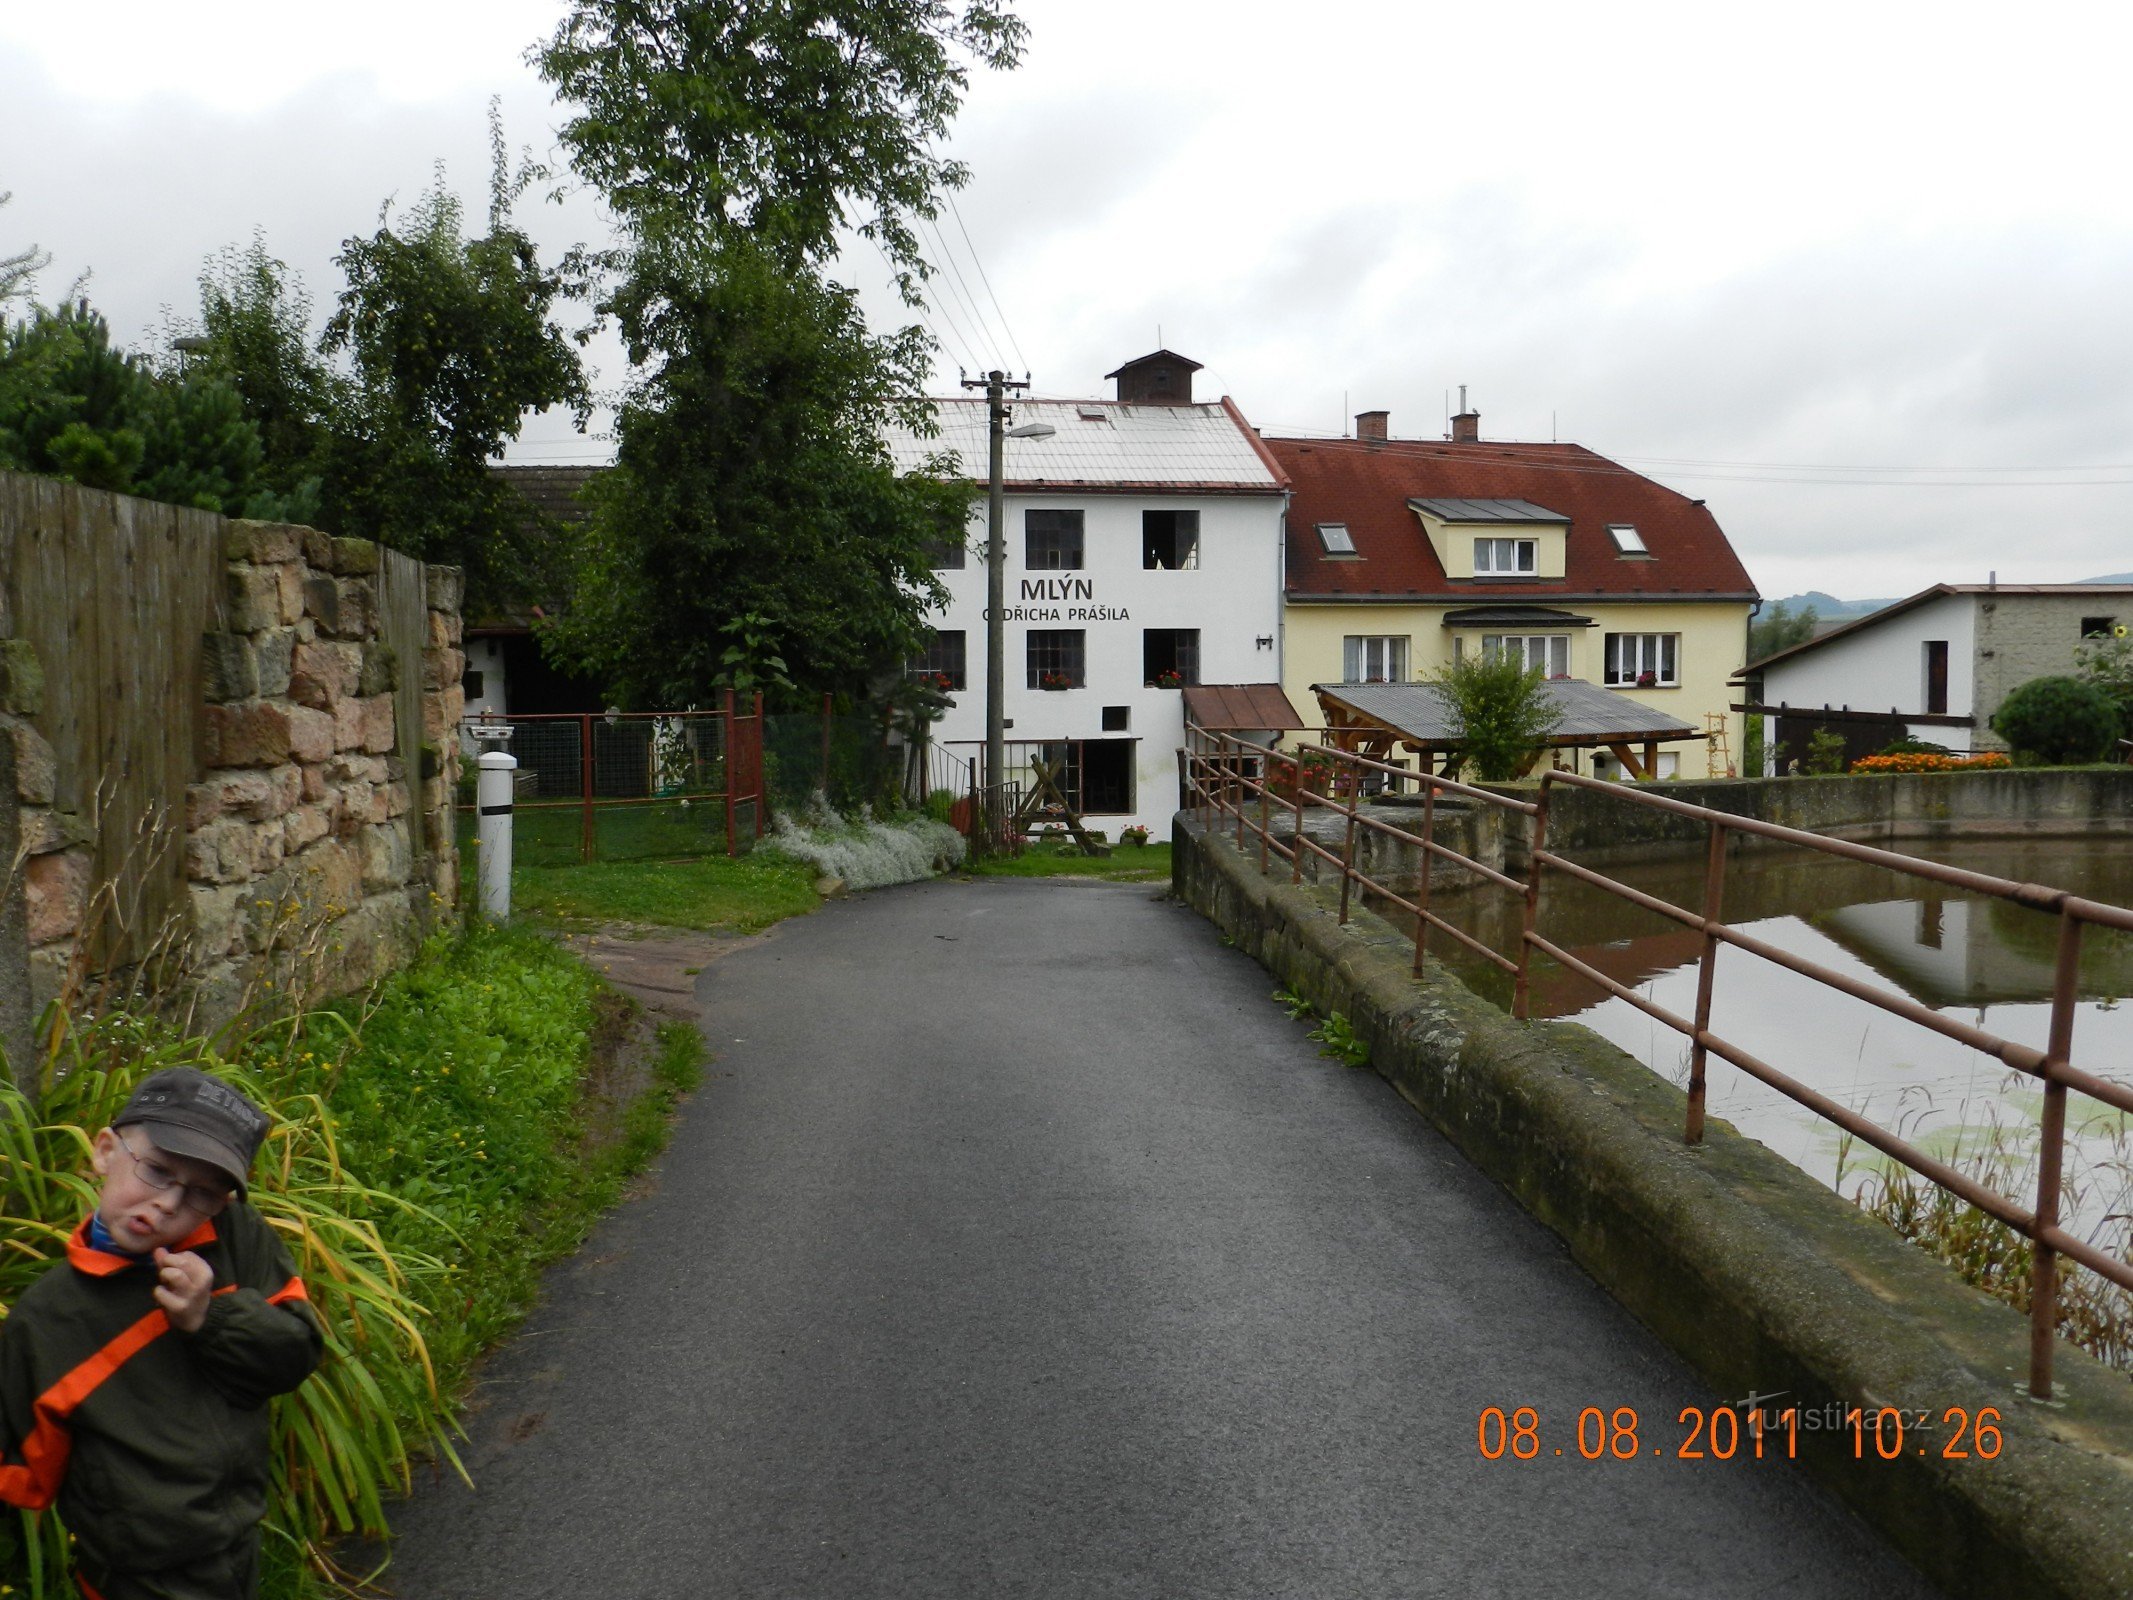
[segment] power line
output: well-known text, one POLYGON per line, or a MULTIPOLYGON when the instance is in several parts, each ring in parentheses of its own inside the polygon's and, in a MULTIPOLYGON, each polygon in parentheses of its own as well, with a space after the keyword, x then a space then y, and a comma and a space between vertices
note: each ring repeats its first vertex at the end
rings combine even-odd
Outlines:
POLYGON ((1026 373, 1030 370, 1030 365, 994 292, 973 241, 956 205, 952 191, 946 194, 950 210, 963 236, 972 261, 1005 330, 1018 362, 1026 373))
POLYGON ((934 219, 919 217, 921 222, 931 234, 951 276, 943 280, 971 321, 980 328, 986 345, 993 351, 995 360, 988 365, 1004 366, 1004 347, 997 338, 970 290, 934 219))

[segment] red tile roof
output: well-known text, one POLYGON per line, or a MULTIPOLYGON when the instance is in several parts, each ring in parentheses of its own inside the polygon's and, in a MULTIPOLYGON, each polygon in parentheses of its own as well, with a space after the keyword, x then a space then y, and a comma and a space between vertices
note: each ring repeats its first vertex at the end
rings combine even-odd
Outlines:
POLYGON ((1483 598, 1648 600, 1756 599, 1755 586, 1706 506, 1574 444, 1269 438, 1264 441, 1293 486, 1287 521, 1286 592, 1291 599, 1469 601, 1483 598), (1520 499, 1562 514, 1569 523, 1565 578, 1448 580, 1409 499, 1520 499), (1345 523, 1361 559, 1328 559, 1314 529, 1317 523, 1345 523), (1623 559, 1607 530, 1608 523, 1634 524, 1652 559, 1623 559))

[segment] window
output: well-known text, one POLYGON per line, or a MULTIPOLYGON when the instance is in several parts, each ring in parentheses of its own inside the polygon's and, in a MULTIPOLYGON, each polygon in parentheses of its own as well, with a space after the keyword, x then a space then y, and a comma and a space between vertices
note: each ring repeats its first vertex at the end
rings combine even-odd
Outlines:
POLYGON ((1346 525, 1342 523, 1321 523, 1316 525, 1316 531, 1324 552, 1333 557, 1358 558, 1358 553, 1346 525))
POLYGON ((1149 510, 1142 513, 1143 536, 1142 563, 1144 570, 1194 570, 1198 564, 1199 511, 1195 510, 1149 510))
POLYGON ((2083 639, 2108 637, 2113 634, 2115 618, 2108 616, 2095 616, 2081 618, 2080 631, 2083 639))
POLYGON ((1130 739, 1052 741, 1041 745, 1042 760, 1058 767, 1060 787, 1068 803, 1084 816, 1129 814, 1134 810, 1135 740, 1130 739))
POLYGON ((1401 683, 1407 681, 1409 639, 1405 636, 1347 636, 1344 640, 1343 680, 1350 683, 1381 682, 1401 683))
POLYGON ((921 678, 947 679, 946 683, 939 686, 952 691, 961 691, 967 687, 966 672, 967 635, 964 630, 935 631, 926 649, 912 660, 909 670, 911 676, 921 678))
POLYGON ((1106 706, 1102 708, 1101 721, 1102 730, 1108 732, 1124 732, 1130 728, 1130 706, 1106 706))
POLYGON ((480 700, 484 693, 484 675, 482 669, 463 669, 461 684, 464 698, 468 703, 480 700))
POLYGON ((967 542, 962 539, 929 542, 927 549, 928 565, 935 571, 962 570, 966 567, 968 551, 967 542))
POLYGON ((1607 528, 1619 555, 1645 555, 1649 553, 1643 539, 1633 524, 1608 524, 1607 528))
POLYGON ((1506 652, 1518 657, 1529 670, 1540 669, 1546 677, 1565 677, 1569 675, 1568 657, 1570 640, 1567 634, 1545 635, 1482 635, 1482 648, 1485 659, 1506 652))
POLYGON ((1948 708, 1948 672, 1949 642, 1944 640, 1923 641, 1924 692, 1925 710, 1928 715, 1946 714, 1948 708))
POLYGON ((1603 683, 1612 687, 1679 686, 1679 634, 1658 634, 1608 633, 1605 637, 1603 683))
POLYGON ((1144 682, 1157 687, 1172 688, 1199 683, 1199 629, 1148 629, 1143 632, 1144 682))
POLYGON ((1027 688, 1081 688, 1085 682, 1085 630, 1030 630, 1026 637, 1027 688))
POLYGON ((1477 575, 1535 575, 1537 568, 1537 541, 1533 539, 1495 538, 1477 538, 1474 543, 1475 557, 1474 567, 1477 575))
POLYGON ((1079 510, 1033 510, 1025 511, 1026 566, 1031 570, 1075 570, 1084 567, 1083 512, 1079 510))

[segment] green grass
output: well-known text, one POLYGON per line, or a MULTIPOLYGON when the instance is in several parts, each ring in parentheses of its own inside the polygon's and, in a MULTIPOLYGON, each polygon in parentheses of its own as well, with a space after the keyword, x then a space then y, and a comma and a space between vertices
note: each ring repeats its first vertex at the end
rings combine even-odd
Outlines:
POLYGON ((1114 845, 1108 857, 1087 857, 1071 844, 1031 844, 1020 857, 990 861, 962 869, 973 876, 1038 877, 1070 876, 1123 881, 1169 880, 1171 873, 1172 850, 1168 842, 1142 846, 1114 845))
POLYGON ((679 862, 598 862, 588 865, 522 867, 513 873, 513 910, 542 917, 595 921, 625 921, 692 929, 725 929, 748 934, 819 905, 813 868, 767 851, 737 858, 718 856, 679 862))
MULTIPOLYGON (((640 861, 726 854, 723 801, 701 799, 685 806, 677 802, 595 808, 595 860, 602 862, 640 861)), ((513 868, 573 866, 582 862, 583 812, 575 806, 554 809, 521 807, 513 814, 513 868)), ((466 859, 473 860, 477 832, 472 812, 458 813, 459 842, 466 859)), ((752 825, 744 813, 740 826, 752 825)))

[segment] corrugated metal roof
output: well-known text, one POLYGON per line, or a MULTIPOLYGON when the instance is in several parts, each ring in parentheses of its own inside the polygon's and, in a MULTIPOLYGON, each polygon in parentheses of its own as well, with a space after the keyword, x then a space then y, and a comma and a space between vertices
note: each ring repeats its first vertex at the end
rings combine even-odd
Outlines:
POLYGON ((1187 719, 1205 730, 1292 730, 1307 727, 1278 683, 1186 686, 1182 691, 1187 719))
MULTIPOLYGON (((1699 729, 1620 693, 1577 679, 1550 679, 1541 685, 1562 716, 1550 738, 1552 742, 1609 738, 1664 739, 1704 736, 1699 729)), ((1433 684, 1343 684, 1313 684, 1314 693, 1339 702, 1422 743, 1444 743, 1456 740, 1454 720, 1440 690, 1433 684)))
MULTIPOLYGON (((1057 430, 1048 438, 1006 440, 1004 477, 1010 489, 1145 486, 1212 486, 1235 491, 1277 492, 1282 483, 1235 413, 1223 404, 1145 405, 1068 400, 1014 401, 1013 427, 1042 423, 1057 430)), ((950 454, 964 475, 982 480, 988 469, 987 410, 983 398, 937 400, 939 437, 924 440, 899 425, 887 430, 886 441, 898 471, 917 471, 929 455, 950 454)))
POLYGON ((1410 498, 1408 505, 1444 521, 1463 524, 1482 523, 1531 523, 1564 524, 1572 520, 1567 516, 1522 499, 1504 498, 1437 497, 1433 498, 1410 498))

